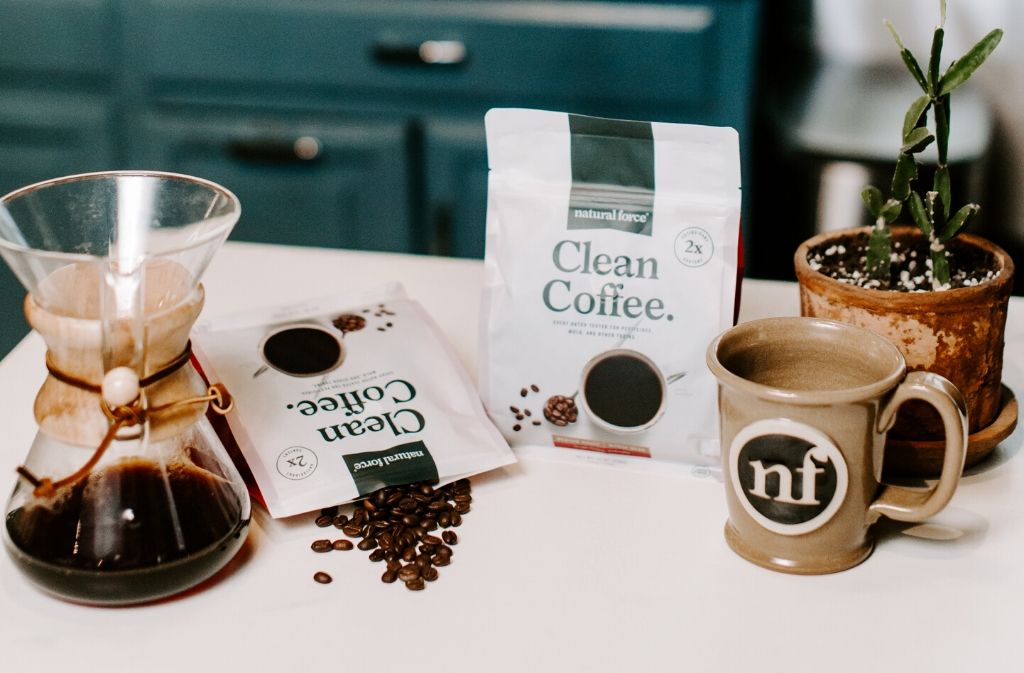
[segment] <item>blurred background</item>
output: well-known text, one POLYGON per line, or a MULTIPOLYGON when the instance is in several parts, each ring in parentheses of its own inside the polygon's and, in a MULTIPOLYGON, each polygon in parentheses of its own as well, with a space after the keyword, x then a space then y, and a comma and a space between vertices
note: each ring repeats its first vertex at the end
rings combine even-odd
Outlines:
MULTIPOLYGON (((108 169, 156 169, 195 174, 221 183, 239 194, 244 212, 232 239, 479 258, 483 254, 487 167, 482 115, 493 106, 531 107, 610 117, 733 126, 741 133, 747 276, 792 279, 792 251, 810 233, 868 222, 858 194, 865 184, 889 185, 905 109, 918 94, 882 21, 890 18, 911 50, 925 60, 938 16, 938 0, 644 0, 536 0, 0 0, 0 193, 55 176, 108 169)), ((1024 118, 1013 106, 1024 101, 1024 74, 1013 67, 1023 57, 1024 5, 1017 0, 949 0, 944 61, 959 56, 994 26, 1007 32, 993 57, 952 100, 951 160, 956 203, 974 200, 983 204, 983 217, 971 230, 992 238, 1019 259, 1024 245, 1024 190, 1017 189, 1024 163, 1024 118)), ((21 314, 22 290, 4 266, 0 271, 0 355, 28 331, 21 314)))

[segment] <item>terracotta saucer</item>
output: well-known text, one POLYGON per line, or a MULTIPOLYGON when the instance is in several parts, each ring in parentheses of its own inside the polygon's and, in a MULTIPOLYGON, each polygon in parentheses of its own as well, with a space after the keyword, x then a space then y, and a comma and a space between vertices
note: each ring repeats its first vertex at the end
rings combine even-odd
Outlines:
MULTIPOLYGON (((907 440, 890 438, 886 443, 885 472, 900 475, 927 476, 937 476, 941 469, 944 447, 944 440, 907 440)), ((990 425, 969 435, 965 468, 975 465, 989 455, 1001 441, 1008 437, 1016 427, 1018 418, 1018 403, 1012 391, 1003 384, 999 413, 990 425)))

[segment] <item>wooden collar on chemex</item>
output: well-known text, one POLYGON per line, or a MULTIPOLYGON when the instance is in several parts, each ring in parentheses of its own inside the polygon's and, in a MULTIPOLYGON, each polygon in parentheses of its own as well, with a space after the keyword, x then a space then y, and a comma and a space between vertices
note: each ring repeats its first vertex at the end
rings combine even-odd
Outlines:
POLYGON ((74 473, 55 482, 49 477, 37 478, 24 465, 16 468, 17 473, 34 487, 33 495, 37 497, 52 497, 57 490, 75 483, 89 474, 122 428, 145 424, 148 417, 183 405, 209 403, 214 412, 224 415, 233 409, 233 398, 222 384, 216 383, 207 388, 207 394, 150 407, 143 407, 141 390, 159 381, 188 363, 192 354, 190 341, 181 354, 161 369, 146 377, 139 379, 134 371, 126 367, 115 368, 106 374, 100 386, 62 372, 53 365, 48 352, 46 360, 47 369, 54 378, 66 384, 100 395, 100 406, 111 421, 107 432, 88 461, 74 473))

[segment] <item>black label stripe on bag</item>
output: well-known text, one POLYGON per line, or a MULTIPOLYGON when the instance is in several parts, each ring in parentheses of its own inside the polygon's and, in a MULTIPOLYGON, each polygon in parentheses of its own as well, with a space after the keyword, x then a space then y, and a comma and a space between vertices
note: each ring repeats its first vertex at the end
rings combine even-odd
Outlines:
POLYGON ((423 481, 434 481, 438 479, 438 471, 432 455, 422 441, 415 441, 394 446, 384 450, 345 455, 344 459, 355 483, 360 496, 368 494, 386 486, 399 485, 423 481))
POLYGON ((655 188, 654 143, 651 123, 608 119, 569 114, 572 179, 567 229, 612 229, 649 236, 653 230, 653 208, 655 188))

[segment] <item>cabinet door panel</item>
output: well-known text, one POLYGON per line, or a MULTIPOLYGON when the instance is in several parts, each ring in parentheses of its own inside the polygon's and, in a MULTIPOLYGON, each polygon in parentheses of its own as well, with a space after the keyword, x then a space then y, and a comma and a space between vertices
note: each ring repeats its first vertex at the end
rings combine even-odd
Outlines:
POLYGON ((33 182, 74 173, 114 168, 112 112, 109 105, 98 96, 68 95, 45 92, 9 92, 0 93, 0 157, 0 194, 33 182))
POLYGON ((482 121, 454 121, 430 120, 425 125, 425 168, 426 172, 428 228, 432 235, 430 253, 482 259, 484 252, 488 170, 485 133, 482 121))
POLYGON ((108 78, 112 67, 117 60, 116 50, 119 46, 113 38, 113 15, 109 10, 107 0, 5 0, 0 10, 0 68, 22 73, 89 76, 99 78, 108 78))
POLYGON ((332 123, 251 119, 192 119, 161 117, 149 118, 144 125, 147 142, 138 144, 136 159, 150 168, 183 172, 214 180, 235 192, 242 203, 242 216, 232 235, 233 239, 277 243, 412 252, 418 249, 418 236, 410 225, 406 130, 403 123, 349 121, 332 123))

